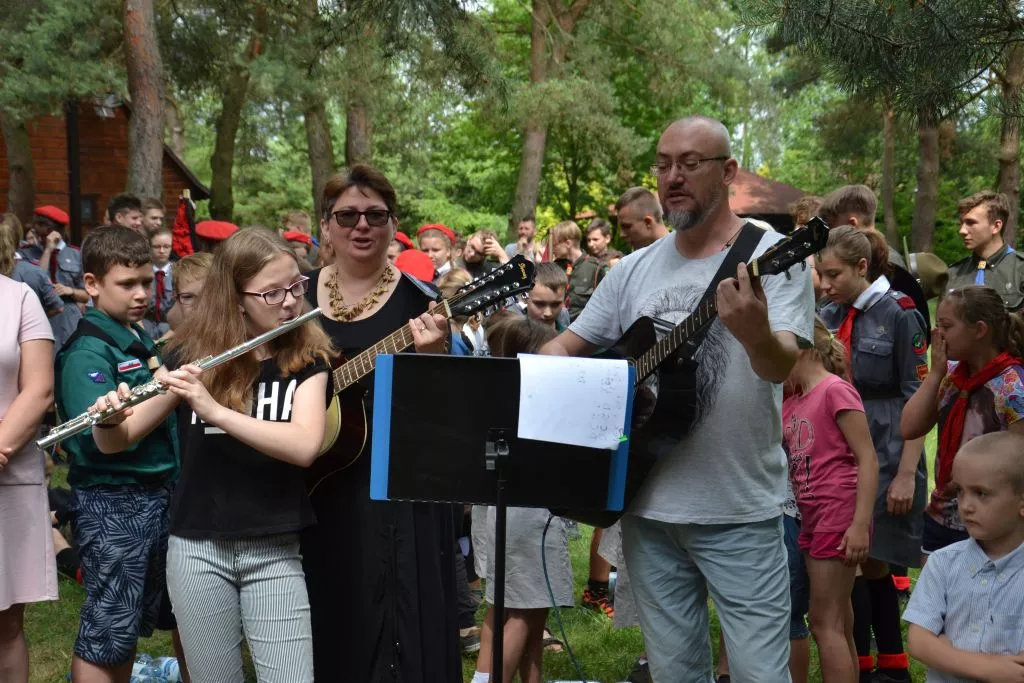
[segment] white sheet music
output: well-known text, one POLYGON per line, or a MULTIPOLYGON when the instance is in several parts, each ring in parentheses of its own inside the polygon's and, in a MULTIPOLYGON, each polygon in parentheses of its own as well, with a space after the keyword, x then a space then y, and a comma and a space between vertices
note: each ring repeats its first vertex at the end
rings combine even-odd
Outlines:
POLYGON ((520 392, 518 437, 595 448, 616 449, 622 440, 629 390, 628 364, 625 360, 599 359, 520 354, 520 392))

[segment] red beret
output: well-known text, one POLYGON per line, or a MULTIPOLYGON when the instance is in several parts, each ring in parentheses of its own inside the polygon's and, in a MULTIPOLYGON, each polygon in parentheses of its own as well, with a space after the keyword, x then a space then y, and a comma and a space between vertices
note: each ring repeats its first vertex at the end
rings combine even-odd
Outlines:
POLYGON ((395 261, 395 265, 399 270, 412 276, 422 281, 431 282, 434 277, 435 268, 433 262, 425 252, 415 249, 407 249, 399 254, 395 261))
POLYGON ((396 240, 400 243, 407 249, 411 249, 416 248, 410 237, 404 233, 400 231, 396 231, 394 238, 396 240))
POLYGON ((66 212, 52 205, 46 205, 35 208, 34 214, 49 219, 61 225, 67 225, 69 222, 69 217, 66 212))
POLYGON ((312 246, 313 244, 312 238, 307 234, 297 231, 287 231, 283 233, 283 238, 288 241, 300 242, 308 246, 312 246))
POLYGON ((457 237, 453 230, 442 224, 425 224, 418 229, 417 236, 428 230, 438 230, 447 236, 453 245, 457 240, 457 237))
POLYGON ((236 232, 239 228, 235 225, 229 222, 212 220, 208 220, 197 223, 196 228, 196 235, 203 238, 216 241, 221 241, 226 239, 236 232))

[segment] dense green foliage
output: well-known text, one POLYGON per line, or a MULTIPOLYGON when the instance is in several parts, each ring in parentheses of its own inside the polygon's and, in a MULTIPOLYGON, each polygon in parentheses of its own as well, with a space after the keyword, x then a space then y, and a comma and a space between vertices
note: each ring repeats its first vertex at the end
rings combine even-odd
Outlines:
MULTIPOLYGON (((550 122, 537 213, 542 225, 590 211, 603 216, 625 188, 654 182, 647 172, 660 131, 673 119, 695 112, 720 117, 733 132, 736 157, 749 169, 818 195, 846 182, 881 187, 883 72, 904 85, 889 93, 904 109, 928 96, 951 117, 940 126, 940 187, 934 250, 949 261, 961 255, 955 206, 959 197, 996 184, 1000 120, 1008 113, 983 73, 955 92, 932 70, 928 79, 910 77, 928 62, 965 73, 1001 48, 1006 12, 981 12, 974 23, 931 45, 921 39, 919 6, 937 7, 938 16, 960 16, 965 3, 854 2, 826 18, 811 10, 780 21, 780 7, 812 7, 815 2, 731 2, 724 0, 592 0, 570 37, 564 67, 544 84, 532 85, 528 77, 531 36, 530 3, 510 0, 483 3, 448 0, 359 1, 335 4, 304 0, 156 0, 169 97, 175 104, 184 130, 184 157, 199 177, 208 183, 223 88, 254 38, 260 41, 260 54, 245 66, 250 77, 232 168, 236 223, 276 225, 289 209, 311 209, 311 176, 303 114, 308 96, 325 100, 337 168, 345 164, 346 108, 356 100, 366 106, 372 121, 372 159, 398 187, 402 227, 412 230, 423 222, 445 222, 463 233, 484 227, 505 231, 519 170, 523 123, 530 112, 543 112, 550 122), (856 15, 861 23, 901 48, 856 68, 837 68, 842 59, 856 63, 868 46, 826 39, 849 28, 856 15), (970 54, 949 45, 969 29, 985 38, 970 54), (253 18, 261 10, 272 19, 258 32, 253 18), (822 46, 805 39, 809 32, 822 35, 822 46)), ((0 110, 21 119, 56 110, 67 96, 125 95, 122 35, 117 1, 33 0, 20 10, 5 2, 0 11, 0 110)), ((894 177, 896 218, 901 230, 910 230, 916 186, 917 134, 912 115, 897 121, 894 177)))

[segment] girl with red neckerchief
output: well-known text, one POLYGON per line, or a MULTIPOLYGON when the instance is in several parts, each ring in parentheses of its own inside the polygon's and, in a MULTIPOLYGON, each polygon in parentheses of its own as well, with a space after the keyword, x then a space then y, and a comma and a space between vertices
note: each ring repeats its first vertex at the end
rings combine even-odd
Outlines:
POLYGON ((935 485, 924 518, 923 561, 931 552, 967 538, 968 534, 958 512, 956 494, 951 485, 951 472, 955 455, 962 445, 982 434, 999 431, 1012 431, 1024 434, 1024 330, 1024 322, 1019 315, 1007 312, 998 292, 988 287, 972 285, 953 290, 940 303, 937 310, 937 327, 933 334, 931 370, 919 389, 907 404, 901 420, 901 431, 906 439, 926 434, 935 424, 939 425, 938 454, 936 460, 935 485))

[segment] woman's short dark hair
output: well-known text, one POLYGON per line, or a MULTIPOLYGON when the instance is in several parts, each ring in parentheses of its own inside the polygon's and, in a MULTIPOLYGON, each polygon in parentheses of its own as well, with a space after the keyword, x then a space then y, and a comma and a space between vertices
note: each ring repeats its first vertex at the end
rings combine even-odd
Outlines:
POLYGON ((396 210, 396 193, 393 186, 383 173, 368 165, 362 164, 357 164, 344 171, 336 174, 329 179, 324 188, 321 205, 324 221, 330 220, 331 210, 335 202, 344 192, 353 187, 374 190, 383 200, 386 207, 394 217, 396 210))

